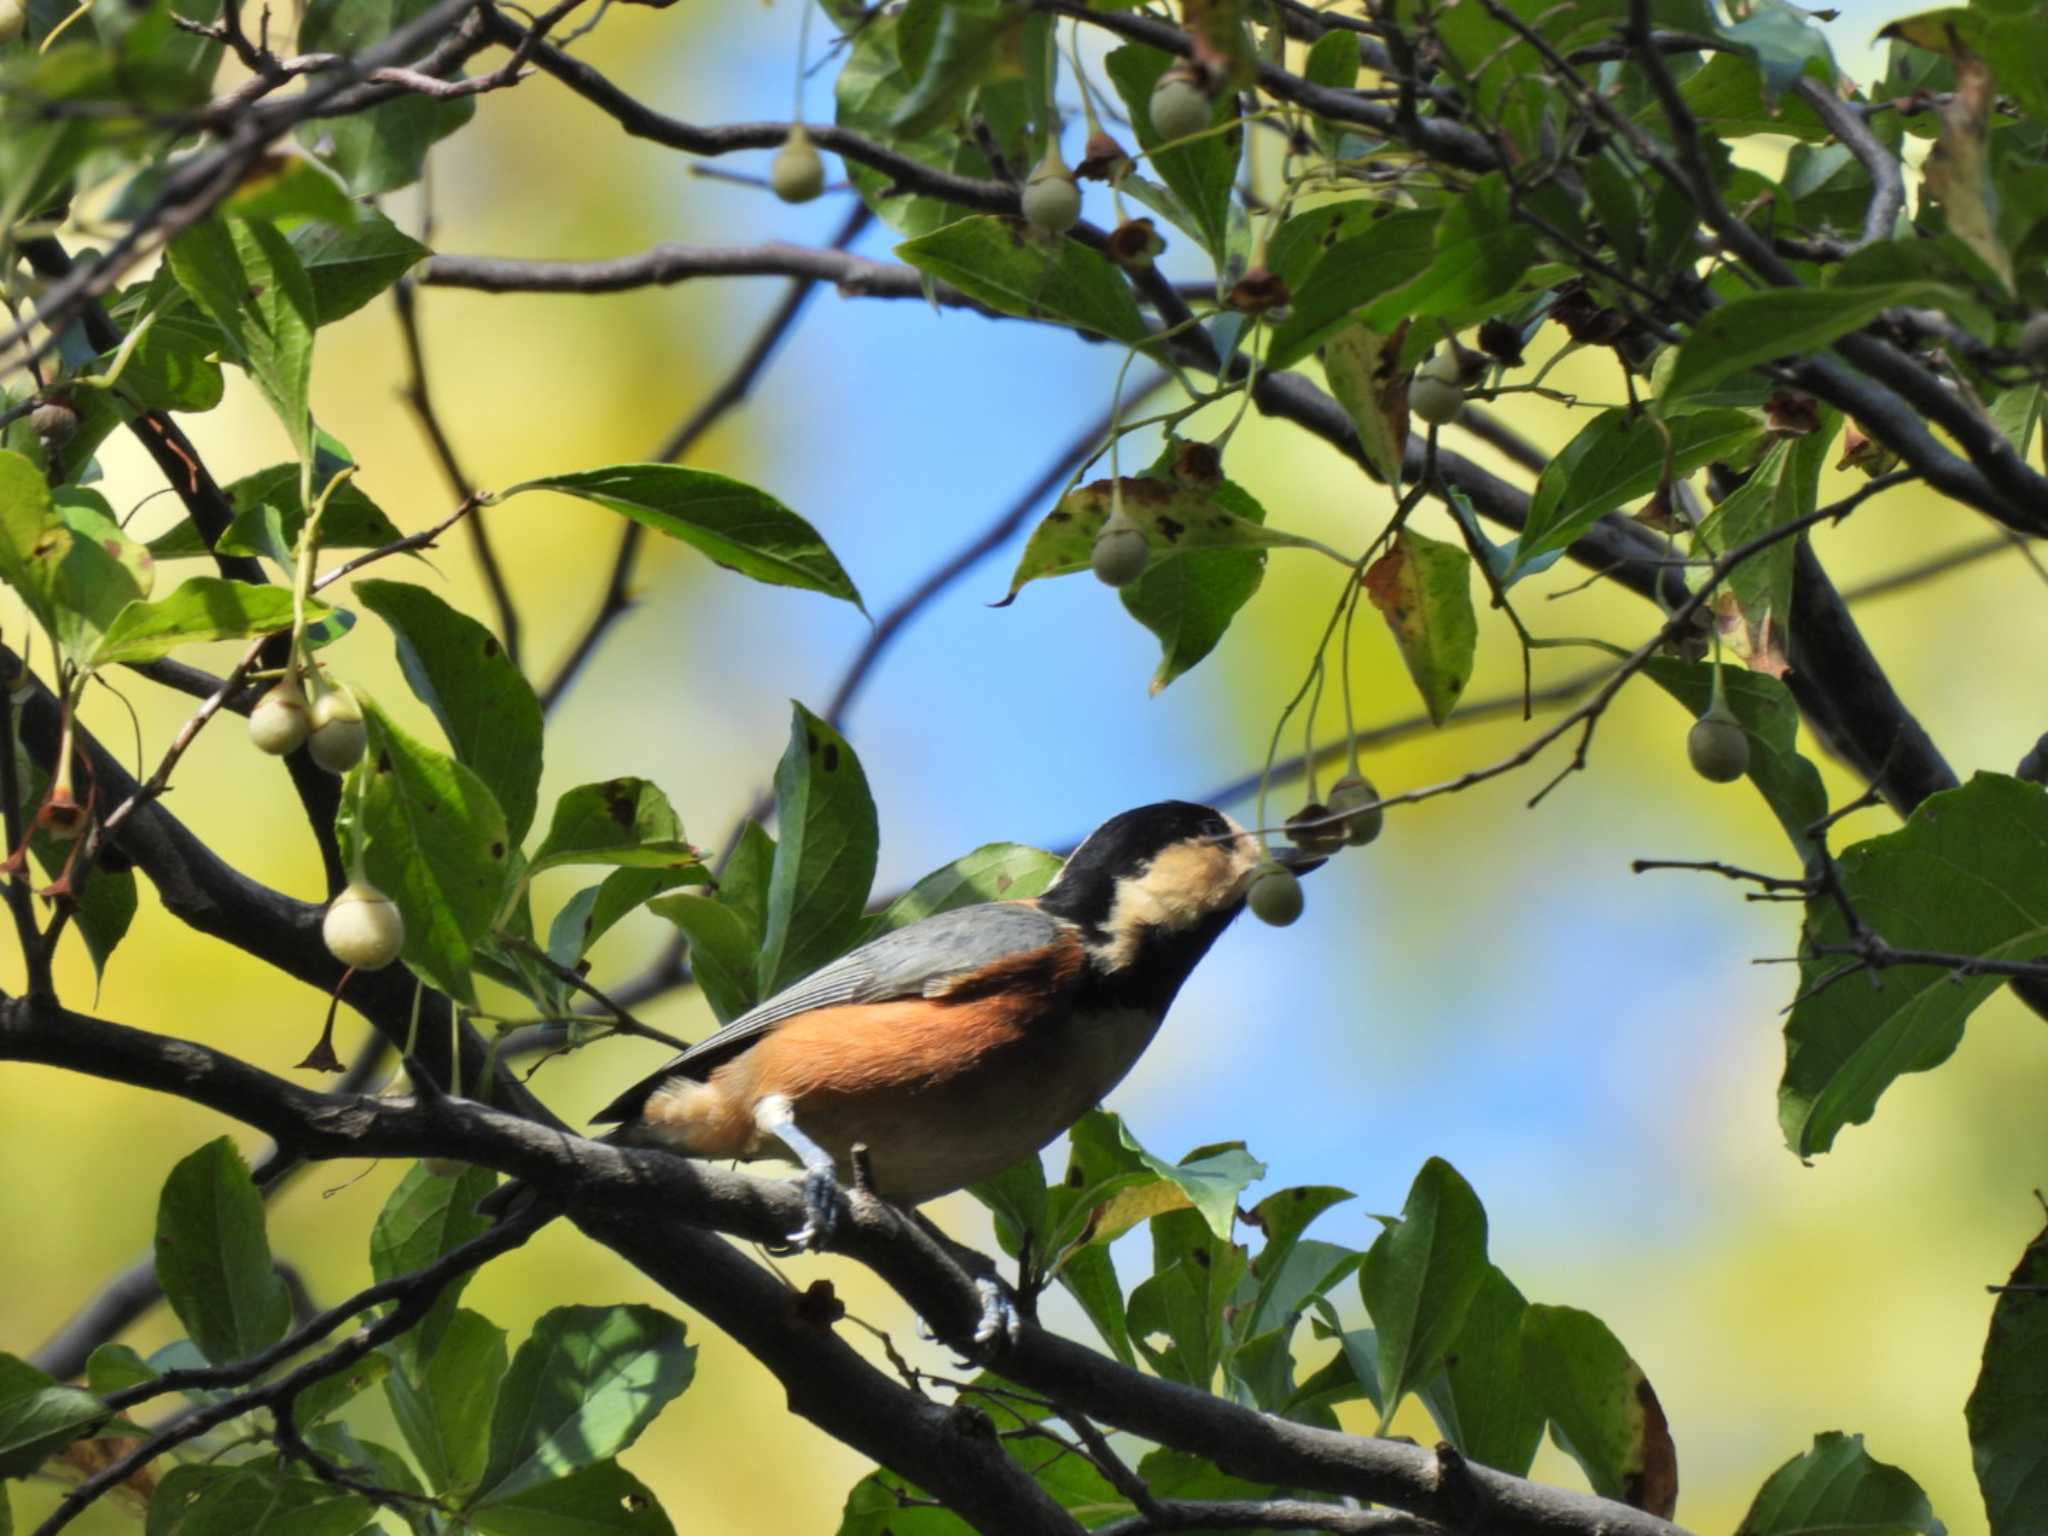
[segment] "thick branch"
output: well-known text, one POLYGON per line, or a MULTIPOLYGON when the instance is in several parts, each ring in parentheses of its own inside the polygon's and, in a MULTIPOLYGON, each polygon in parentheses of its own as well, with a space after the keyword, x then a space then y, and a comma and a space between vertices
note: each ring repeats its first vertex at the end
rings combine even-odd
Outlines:
MULTIPOLYGON (((804 1219, 803 1195, 795 1184, 756 1178, 668 1154, 589 1141, 483 1105, 451 1098, 377 1098, 314 1093, 206 1047, 19 1000, 0 1003, 0 1058, 35 1061, 184 1096, 254 1125, 313 1157, 446 1155, 515 1173, 574 1210, 576 1223, 728 1331, 784 1381, 796 1412, 923 1486, 985 1530, 1071 1532, 1075 1529, 972 1415, 934 1404, 887 1380, 830 1331, 832 1320, 700 1227, 758 1240, 777 1240, 804 1219)), ((995 1362, 1002 1375, 1100 1421, 1210 1458, 1226 1469, 1260 1481, 1391 1504, 1428 1519, 1462 1525, 1477 1494, 1488 1530, 1504 1536, 1673 1536, 1679 1528, 1628 1507, 1459 1463, 1452 1477, 1439 1456, 1420 1447, 1299 1426, 1127 1368, 1029 1324, 995 1362)), ((972 1280, 919 1225, 872 1197, 855 1197, 844 1214, 836 1248, 875 1269, 955 1348, 970 1342, 981 1303, 972 1280)))

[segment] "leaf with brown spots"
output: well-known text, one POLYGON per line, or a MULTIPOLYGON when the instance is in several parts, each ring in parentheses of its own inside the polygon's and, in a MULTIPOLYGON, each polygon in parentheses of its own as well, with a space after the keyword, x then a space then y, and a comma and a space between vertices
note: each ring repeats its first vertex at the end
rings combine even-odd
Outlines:
POLYGON ((1472 673, 1478 628, 1470 594, 1470 557, 1463 548, 1402 529, 1396 536, 1393 548, 1366 570, 1363 579, 1371 602, 1384 616, 1433 722, 1440 726, 1449 718, 1472 673))
POLYGON ((710 881, 699 851, 683 839, 680 821, 663 791, 648 781, 630 776, 578 787, 563 794, 557 802, 548 831, 527 869, 528 878, 544 870, 569 865, 592 865, 676 871, 693 876, 688 883, 701 884, 710 881))
POLYGON ((1198 549, 1260 551, 1276 548, 1314 547, 1309 540, 1267 527, 1229 510, 1208 490, 1149 474, 1115 481, 1101 480, 1070 490, 1034 532, 1016 568, 1006 602, 1032 580, 1073 574, 1088 568, 1094 540, 1110 516, 1115 487, 1120 487, 1123 512, 1145 533, 1150 549, 1149 569, 1198 549))
POLYGON ((1405 320, 1390 333, 1380 333, 1361 323, 1349 324, 1328 339, 1321 350, 1324 369, 1332 393, 1345 408, 1357 430, 1361 448, 1381 479, 1393 486, 1401 483, 1404 451, 1409 431, 1408 374, 1399 364, 1409 325, 1405 320))
POLYGON ((1582 1467, 1595 1492, 1668 1520, 1676 1508, 1678 1477, 1676 1450, 1662 1408, 1644 1373, 1605 1324, 1590 1313, 1567 1307, 1531 1305, 1523 1315, 1521 1334, 1526 1383, 1550 1419, 1555 1442, 1582 1467))
POLYGON ((2014 283, 2013 261, 1997 230, 1997 196, 1989 154, 1990 108, 1997 92, 1990 67, 1950 25, 1942 27, 1940 51, 1949 55, 1957 78, 1954 92, 1937 110, 1940 127, 1937 143, 1924 164, 1926 190, 1940 203, 1950 231, 1981 257, 2011 293, 2014 283))

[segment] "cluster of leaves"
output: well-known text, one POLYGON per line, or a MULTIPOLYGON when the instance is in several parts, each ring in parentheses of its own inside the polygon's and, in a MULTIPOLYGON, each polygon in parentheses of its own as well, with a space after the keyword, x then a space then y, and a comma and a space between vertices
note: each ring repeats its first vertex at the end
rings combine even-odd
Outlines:
MULTIPOLYGON (((993 1212, 1004 1249, 1025 1262, 1027 1284, 1062 1283, 1119 1359, 1286 1420, 1335 1429, 1339 1404, 1365 1401, 1384 1431, 1406 1398, 1420 1397, 1444 1442, 1472 1462, 1523 1476, 1546 1435, 1579 1466, 1596 1492, 1668 1518, 1678 1495, 1677 1449, 1653 1388, 1624 1346, 1594 1314, 1529 1301, 1487 1254, 1487 1218, 1478 1197, 1450 1164, 1432 1158, 1417 1175, 1399 1217, 1379 1216, 1380 1233, 1364 1251, 1305 1235, 1316 1219, 1353 1198, 1347 1190, 1320 1186, 1283 1189, 1240 1211, 1240 1196, 1265 1170, 1237 1144, 1198 1149, 1176 1166, 1146 1153, 1114 1115, 1095 1112, 1074 1128, 1066 1177, 1050 1187, 1034 1161, 975 1191, 993 1212), (1142 1222, 1149 1226, 1152 1272, 1125 1296, 1106 1247, 1142 1222), (1302 1323, 1316 1344, 1334 1344, 1320 1367, 1302 1364, 1302 1323), (1237 1240, 1242 1228, 1259 1234, 1258 1251, 1237 1240), (1359 1304, 1370 1326, 1351 1326, 1359 1304)), ((1906 1473, 1870 1458, 1858 1437, 1828 1433, 1770 1475, 1739 1530, 1748 1536, 1854 1529, 1941 1536, 1926 1497, 1906 1473)), ((987 1372, 964 1391, 1005 1432, 1012 1455, 1086 1525, 1104 1524, 1136 1512, 1118 1473, 1046 1403, 987 1372)), ((1114 1445, 1155 1499, 1268 1500, 1299 1492, 1249 1481, 1168 1446, 1114 1445)), ((841 1536, 947 1536, 967 1528, 944 1510, 918 1507, 919 1489, 884 1471, 861 1481, 847 1501, 841 1536)), ((2029 1462, 2005 1460, 2016 1447, 1993 1448, 1988 1424, 1978 1443, 2002 1466, 1989 1477, 2008 1489, 2029 1462)), ((2039 1311, 2015 1292, 1998 1327, 2039 1311)))
MULTIPOLYGON (((26 1362, 0 1354, 0 1475, 23 1478, 54 1458, 76 1477, 99 1471, 152 1433, 126 1410, 175 1393, 184 1406, 167 1421, 204 1414, 206 1431, 181 1441, 175 1462, 138 1468, 126 1487, 147 1502, 147 1529, 165 1536, 346 1536, 393 1527, 376 1519, 380 1506, 416 1536, 460 1528, 500 1536, 579 1532, 663 1536, 674 1529, 651 1492, 616 1460, 693 1378, 695 1353, 680 1322, 643 1306, 552 1308, 509 1355, 506 1332, 459 1302, 468 1273, 408 1296, 419 1313, 411 1328, 368 1352, 321 1346, 340 1318, 298 1319, 266 1238, 262 1195, 233 1144, 223 1137, 182 1159, 163 1186, 156 1228, 156 1270, 167 1301, 188 1335, 144 1356, 124 1344, 103 1344, 88 1360, 83 1388, 58 1384, 26 1362), (357 1433, 349 1419, 379 1392, 405 1450, 357 1433)), ((368 1264, 377 1283, 405 1282, 490 1227, 473 1208, 497 1181, 486 1169, 442 1176, 416 1164, 396 1186, 370 1233, 368 1264)), ((387 1309, 365 1303, 344 1306, 370 1328, 387 1309)))

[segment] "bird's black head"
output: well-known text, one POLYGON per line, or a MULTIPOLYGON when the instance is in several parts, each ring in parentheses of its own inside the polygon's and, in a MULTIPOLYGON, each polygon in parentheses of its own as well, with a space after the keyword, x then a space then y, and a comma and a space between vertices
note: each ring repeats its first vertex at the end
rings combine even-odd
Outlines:
POLYGON ((1125 812, 1104 823, 1075 850, 1052 887, 1039 900, 1042 909, 1080 925, 1095 968, 1111 975, 1134 968, 1172 972, 1175 987, 1244 904, 1246 887, 1263 854, 1258 840, 1217 810, 1188 802, 1166 801, 1125 812))

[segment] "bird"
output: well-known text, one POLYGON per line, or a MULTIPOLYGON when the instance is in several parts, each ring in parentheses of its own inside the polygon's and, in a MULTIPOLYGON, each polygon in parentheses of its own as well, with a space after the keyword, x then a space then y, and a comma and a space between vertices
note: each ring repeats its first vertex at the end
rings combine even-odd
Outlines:
MULTIPOLYGON (((1172 799, 1116 814, 1082 841, 1041 896, 949 909, 867 941, 752 1008, 630 1086, 592 1119, 620 1127, 605 1139, 715 1160, 780 1158, 801 1164, 807 1221, 788 1241, 798 1249, 828 1242, 859 1146, 861 1187, 907 1209, 1001 1173, 1056 1139, 1119 1084, 1155 1036, 1183 982, 1245 905, 1251 879, 1268 857, 1261 839, 1212 807, 1172 799)), ((986 1286, 983 1335, 1015 1321, 986 1286)), ((1298 872, 1323 862, 1289 848, 1276 858, 1298 872)))

